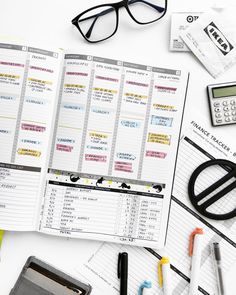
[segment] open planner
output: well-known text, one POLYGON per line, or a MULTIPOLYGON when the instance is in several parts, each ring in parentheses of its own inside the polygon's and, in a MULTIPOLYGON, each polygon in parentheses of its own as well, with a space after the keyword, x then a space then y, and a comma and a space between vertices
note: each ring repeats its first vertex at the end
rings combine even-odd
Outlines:
POLYGON ((81 54, 73 51, 44 49, 26 45, 2 43, 0 48, 0 228, 6 230, 35 231, 62 236, 92 239, 158 248, 164 246, 177 153, 188 80, 188 73, 179 69, 170 69, 154 67, 81 54))

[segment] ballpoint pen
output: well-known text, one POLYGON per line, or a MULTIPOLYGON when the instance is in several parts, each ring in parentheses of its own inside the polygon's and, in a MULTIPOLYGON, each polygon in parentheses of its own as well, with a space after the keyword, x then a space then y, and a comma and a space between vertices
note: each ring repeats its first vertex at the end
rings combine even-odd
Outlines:
POLYGON ((139 290, 138 295, 148 295, 152 293, 150 292, 152 287, 152 283, 150 281, 146 280, 141 284, 141 287, 140 285, 139 290))
POLYGON ((189 254, 192 258, 191 265, 191 274, 189 291, 189 295, 197 295, 198 293, 199 276, 200 272, 200 268, 202 249, 202 241, 203 235, 204 233, 202 228, 197 228, 191 233, 190 237, 189 250, 189 254))
POLYGON ((171 279, 170 268, 170 262, 168 257, 162 257, 162 258, 159 262, 158 266, 158 270, 159 284, 162 289, 163 287, 163 291, 164 295, 171 295, 172 293, 171 279))
POLYGON ((120 280, 120 295, 127 295, 128 281, 128 253, 124 252, 123 253, 119 253, 118 260, 118 269, 117 273, 118 277, 120 280))
POLYGON ((223 295, 225 294, 224 289, 223 275, 222 271, 221 262, 221 255, 220 250, 219 243, 213 243, 211 246, 212 254, 214 265, 215 270, 216 274, 217 282, 218 291, 218 295, 223 295))

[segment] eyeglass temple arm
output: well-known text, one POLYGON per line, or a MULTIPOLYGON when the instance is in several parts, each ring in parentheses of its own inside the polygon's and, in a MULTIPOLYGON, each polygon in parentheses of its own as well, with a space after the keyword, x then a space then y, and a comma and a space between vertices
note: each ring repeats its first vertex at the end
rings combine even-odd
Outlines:
MULTIPOLYGON (((88 38, 90 38, 91 34, 95 24, 99 17, 107 14, 113 11, 114 10, 113 8, 109 8, 97 14, 84 18, 78 21, 81 22, 82 22, 89 19, 94 18, 94 20, 91 25, 89 29, 85 35, 88 38)), ((144 3, 152 7, 157 10, 157 11, 161 13, 162 12, 166 9, 165 8, 158 6, 154 4, 148 2, 144 0, 132 0, 128 3, 131 4, 132 4, 140 2, 144 3)))

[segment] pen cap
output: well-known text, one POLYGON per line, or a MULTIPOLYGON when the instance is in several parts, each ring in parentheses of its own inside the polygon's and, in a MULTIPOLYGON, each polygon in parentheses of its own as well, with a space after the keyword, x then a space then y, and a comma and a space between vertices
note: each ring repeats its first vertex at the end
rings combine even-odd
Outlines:
POLYGON ((162 289, 163 286, 163 268, 168 267, 169 267, 170 261, 168 257, 161 257, 163 258, 159 261, 158 268, 158 274, 159 284, 162 289))
POLYGON ((192 256, 193 254, 194 240, 196 235, 203 235, 204 233, 202 228, 197 228, 191 233, 189 243, 189 256, 192 256))
POLYGON ((117 271, 117 275, 120 280, 122 272, 122 271, 127 273, 128 271, 128 253, 124 252, 120 253, 119 252, 118 258, 117 271))
POLYGON ((139 290, 138 295, 145 295, 149 294, 149 291, 152 287, 152 282, 147 280, 145 280, 141 285, 139 288, 139 290))
POLYGON ((216 261, 220 261, 221 259, 221 255, 219 245, 219 243, 213 243, 213 252, 214 258, 216 261))

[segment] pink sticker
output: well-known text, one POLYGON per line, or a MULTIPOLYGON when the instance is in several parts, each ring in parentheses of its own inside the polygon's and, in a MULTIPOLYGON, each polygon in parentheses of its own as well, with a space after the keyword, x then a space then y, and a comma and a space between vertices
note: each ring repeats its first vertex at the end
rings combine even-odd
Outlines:
POLYGON ((97 155, 90 154, 86 154, 85 156, 85 160, 88 161, 102 162, 106 162, 107 160, 107 156, 97 155))
POLYGON ((164 159, 165 158, 167 154, 163 152, 150 151, 146 151, 146 156, 149 157, 161 158, 164 159))
POLYGON ((115 164, 115 170, 118 171, 129 172, 133 172, 132 167, 132 163, 124 162, 116 161, 115 164))
POLYGON ((71 152, 73 148, 73 146, 70 146, 61 144, 57 144, 56 147, 56 149, 60 151, 71 152))
POLYGON ((21 128, 22 130, 26 130, 40 132, 44 132, 46 129, 46 127, 36 125, 30 124, 22 123, 21 128))

